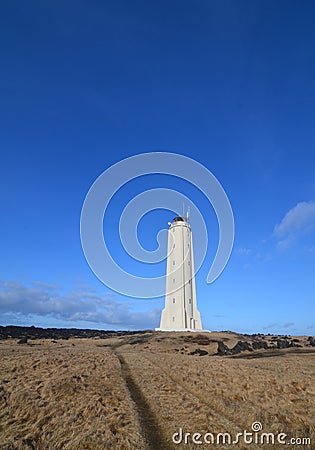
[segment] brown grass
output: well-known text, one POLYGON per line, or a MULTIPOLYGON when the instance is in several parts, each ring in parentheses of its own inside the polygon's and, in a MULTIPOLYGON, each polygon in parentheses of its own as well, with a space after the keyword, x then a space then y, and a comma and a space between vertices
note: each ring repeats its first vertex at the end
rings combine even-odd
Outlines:
POLYGON ((119 361, 112 351, 102 347, 96 347, 96 340, 73 340, 65 344, 36 341, 33 346, 20 346, 12 342, 2 342, 0 346, 1 355, 0 366, 1 383, 0 388, 0 449, 84 449, 88 450, 113 449, 141 449, 145 447, 140 435, 140 428, 129 393, 121 376, 119 361))
MULTIPOLYGON (((230 348, 241 338, 235 334, 214 333, 202 336, 171 333, 152 333, 147 335, 126 336, 104 340, 90 339, 76 339, 54 343, 48 341, 34 341, 32 345, 17 345, 15 341, 1 341, 0 349, 0 449, 100 450, 113 449, 157 450, 163 447, 162 441, 169 443, 169 448, 228 448, 220 445, 172 445, 172 434, 181 428, 186 432, 236 433, 245 430, 251 431, 251 424, 255 421, 262 422, 264 432, 286 433, 289 437, 310 437, 313 445, 289 445, 290 449, 314 449, 315 397, 315 354, 310 352, 298 354, 295 349, 277 351, 277 356, 263 357, 274 354, 269 350, 254 353, 263 356, 255 359, 213 356, 217 348, 216 339, 224 340, 230 348), (205 356, 190 355, 197 347, 207 350, 210 354, 205 356), (119 359, 124 362, 123 371, 119 359), (150 438, 150 426, 154 437, 150 438), (162 439, 155 438, 159 432, 162 439)), ((243 445, 236 448, 262 448, 285 449, 283 445, 243 445)))
MULTIPOLYGON (((150 342, 144 342, 139 352, 139 346, 125 345, 117 348, 123 355, 157 419, 161 430, 170 441, 173 433, 181 427, 186 432, 215 433, 228 432, 233 435, 244 430, 251 431, 252 422, 258 421, 262 423, 264 432, 287 433, 287 439, 299 437, 314 438, 315 408, 315 355, 311 349, 303 349, 306 353, 299 354, 300 349, 253 352, 264 357, 252 359, 212 356, 216 351, 217 345, 215 340, 222 339, 231 347, 242 337, 235 334, 213 333, 202 339, 193 334, 177 335, 173 333, 166 333, 152 338, 150 342), (207 350, 211 356, 193 356, 188 354, 197 347, 207 350)), ((315 448, 315 441, 312 445, 290 445, 290 449, 315 448)), ((183 448, 209 448, 209 445, 185 445, 183 448)), ((252 444, 249 448, 271 448, 263 445, 256 446, 252 444)), ((271 447, 281 449, 285 447, 278 444, 271 447)))

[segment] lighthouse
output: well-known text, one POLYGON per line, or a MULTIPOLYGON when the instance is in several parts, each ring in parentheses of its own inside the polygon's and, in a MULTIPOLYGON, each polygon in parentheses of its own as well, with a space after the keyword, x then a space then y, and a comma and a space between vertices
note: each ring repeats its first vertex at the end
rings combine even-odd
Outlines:
POLYGON ((177 216, 169 224, 166 281, 165 307, 162 311, 160 326, 157 330, 164 331, 193 331, 202 330, 202 324, 196 301, 196 291, 194 271, 194 264, 192 234, 190 223, 187 214, 187 218, 177 216))

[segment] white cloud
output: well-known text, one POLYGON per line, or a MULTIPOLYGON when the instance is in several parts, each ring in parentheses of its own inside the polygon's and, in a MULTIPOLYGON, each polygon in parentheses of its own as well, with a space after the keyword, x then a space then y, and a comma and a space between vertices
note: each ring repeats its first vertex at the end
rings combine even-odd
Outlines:
POLYGON ((45 283, 40 281, 35 281, 31 283, 33 284, 33 285, 47 289, 52 290, 60 290, 61 288, 61 286, 54 284, 45 283))
POLYGON ((294 322, 290 322, 282 323, 274 322, 262 327, 265 330, 273 330, 275 331, 277 329, 290 329, 291 331, 294 330, 295 323, 294 322))
POLYGON ((152 328, 158 325, 160 311, 157 307, 147 311, 138 312, 134 310, 134 302, 122 302, 115 299, 112 295, 104 297, 96 294, 92 289, 89 291, 80 289, 67 294, 62 295, 56 289, 39 282, 35 283, 30 287, 18 282, 7 281, 0 283, 0 312, 3 314, 14 314, 27 317, 33 315, 50 318, 49 320, 53 319, 74 322, 84 321, 113 326, 121 328, 152 328))
POLYGON ((284 250, 290 247, 295 241, 298 237, 302 235, 310 232, 315 229, 315 201, 311 201, 307 202, 301 202, 287 212, 279 224, 276 225, 274 229, 274 236, 279 240, 277 246, 279 250, 284 250))
POLYGON ((240 255, 242 256, 246 256, 252 253, 252 249, 244 247, 239 247, 235 249, 235 252, 240 255))
POLYGON ((282 328, 292 328, 292 326, 296 325, 293 323, 295 322, 288 322, 284 324, 283 323, 282 328))

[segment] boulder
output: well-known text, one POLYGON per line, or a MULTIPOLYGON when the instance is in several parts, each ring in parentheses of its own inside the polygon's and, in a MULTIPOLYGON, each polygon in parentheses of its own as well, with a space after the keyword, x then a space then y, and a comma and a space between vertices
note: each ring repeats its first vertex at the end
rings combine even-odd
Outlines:
POLYGON ((218 341, 218 344, 217 355, 225 355, 229 354, 229 350, 230 351, 228 347, 222 342, 224 341, 218 341))
POLYGON ((277 342, 277 348, 279 349, 283 349, 292 347, 291 341, 290 343, 287 339, 278 339, 277 342))
POLYGON ((238 341, 238 343, 230 350, 231 354, 237 354, 243 351, 247 351, 245 350, 251 351, 253 350, 251 346, 248 342, 244 341, 238 341))
POLYGON ((254 350, 261 349, 267 349, 269 348, 267 342, 263 341, 256 340, 258 341, 253 341, 252 346, 252 347, 254 350))
POLYGON ((195 355, 204 356, 208 354, 208 352, 202 349, 197 348, 195 351, 188 353, 191 355, 195 355))

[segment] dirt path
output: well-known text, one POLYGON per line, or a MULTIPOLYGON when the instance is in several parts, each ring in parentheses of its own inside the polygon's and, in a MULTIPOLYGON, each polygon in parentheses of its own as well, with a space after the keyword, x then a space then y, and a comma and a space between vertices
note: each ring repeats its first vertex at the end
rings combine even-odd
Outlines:
POLYGON ((153 413, 140 388, 133 379, 129 366, 122 355, 116 351, 115 353, 119 360, 121 365, 122 376, 125 381, 131 397, 135 405, 138 414, 143 436, 149 450, 171 450, 175 447, 172 445, 163 438, 162 432, 159 427, 153 413))

